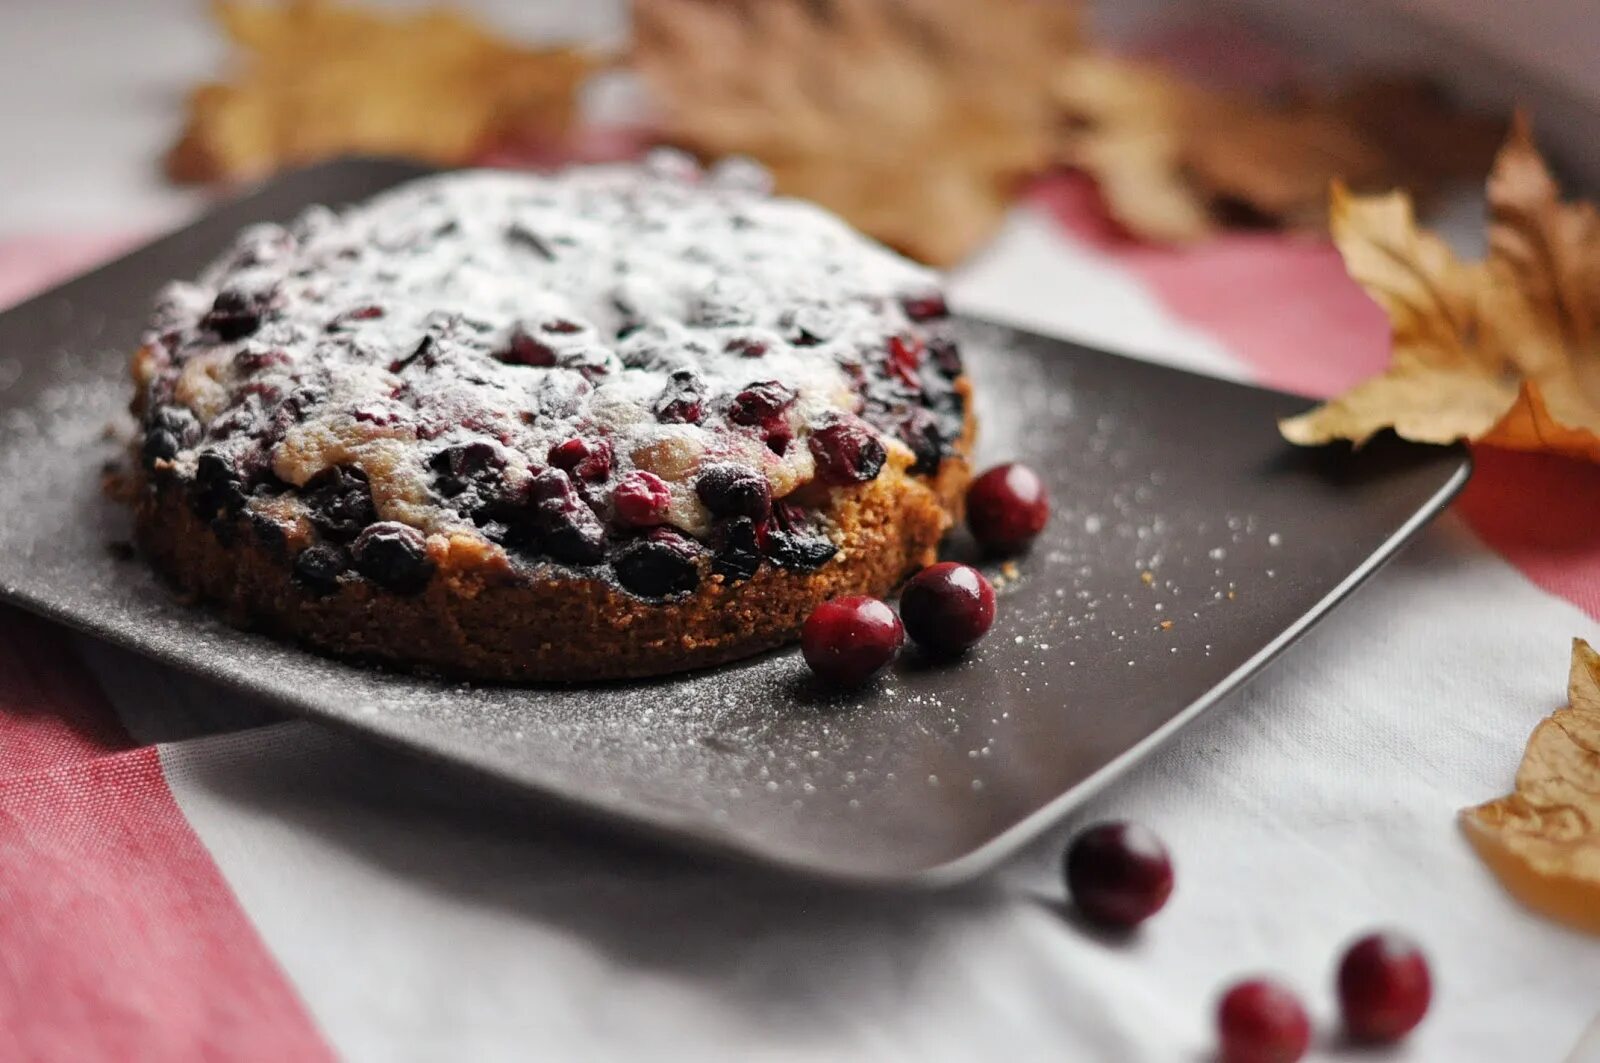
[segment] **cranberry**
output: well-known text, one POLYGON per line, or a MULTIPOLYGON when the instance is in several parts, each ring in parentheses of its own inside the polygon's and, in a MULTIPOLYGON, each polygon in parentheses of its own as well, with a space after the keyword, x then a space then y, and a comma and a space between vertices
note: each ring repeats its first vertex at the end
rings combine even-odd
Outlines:
POLYGON ((817 475, 824 483, 837 486, 871 481, 878 475, 888 457, 883 444, 868 427, 853 418, 839 420, 814 430, 809 437, 809 446, 816 463, 817 475))
POLYGON ((760 568, 762 556, 756 524, 748 517, 738 517, 724 522, 718 530, 716 555, 713 564, 713 571, 730 583, 752 578, 760 568))
POLYGON ((705 391, 704 384, 698 373, 691 369, 680 369, 672 372, 666 385, 654 406, 657 419, 663 423, 699 423, 703 416, 705 391))
POLYGON ((218 293, 209 312, 205 314, 201 322, 202 326, 217 335, 219 339, 229 342, 244 338, 259 329, 262 309, 270 293, 254 293, 234 288, 225 288, 218 293))
POLYGON ((1337 976, 1337 990, 1346 1027, 1356 1039, 1374 1042, 1394 1042, 1408 1034, 1424 1018, 1431 999, 1431 981, 1428 963, 1420 950, 1408 937, 1392 932, 1380 932, 1363 937, 1351 945, 1343 957, 1337 976))
POLYGON ((555 560, 580 565, 596 563, 604 557, 605 533, 596 515, 579 499, 567 474, 561 470, 550 468, 533 475, 529 483, 529 497, 532 504, 531 522, 538 537, 538 545, 555 560))
POLYGON ((1095 922, 1121 928, 1132 928, 1162 909, 1174 887, 1173 867, 1164 845, 1152 831, 1140 825, 1123 822, 1108 822, 1088 828, 1072 841, 1065 858, 1065 872, 1069 891, 1080 912, 1095 922))
POLYGON ((762 357, 768 353, 768 344, 762 341, 748 338, 736 338, 729 341, 724 348, 727 353, 736 353, 743 357, 751 358, 762 357))
POLYGON ((854 686, 864 683, 890 662, 904 642, 904 627, 892 609, 880 600, 864 596, 849 596, 826 601, 815 608, 802 629, 801 641, 803 656, 813 672, 829 682, 841 686, 854 686))
POLYGON ((1239 983, 1231 988, 1220 1002, 1217 1018, 1219 1033, 1221 1063, 1294 1063, 1302 1058, 1309 1044, 1310 1023, 1302 1004, 1292 991, 1271 981, 1258 979, 1239 983))
POLYGON ((893 336, 888 342, 890 370, 908 387, 914 390, 920 389, 920 380, 918 374, 925 353, 925 349, 921 342, 912 337, 893 336))
POLYGON ((692 591, 700 581, 697 560, 700 551, 691 541, 671 529, 658 528, 621 550, 613 564, 618 581, 625 589, 646 598, 663 598, 692 591))
POLYGON ((512 364, 539 367, 550 367, 556 365, 557 353, 550 345, 528 333, 521 325, 511 331, 507 348, 498 354, 499 360, 512 364))
POLYGON ((985 548, 997 553, 1013 553, 1026 548, 1045 526, 1049 517, 1048 491, 1042 479, 1027 465, 1012 462, 989 469, 974 480, 967 490, 967 521, 974 535, 985 548))
POLYGON ((357 537, 351 548, 357 570, 363 575, 393 592, 405 594, 416 593, 425 587, 435 567, 427 553, 426 540, 419 530, 397 522, 387 521, 372 524, 357 537))
POLYGON ((293 574, 297 582, 318 595, 325 595, 337 590, 339 576, 349 567, 350 559, 345 549, 331 543, 317 543, 306 548, 296 556, 293 566, 293 574))
POLYGON ((906 584, 901 596, 901 614, 911 638, 925 649, 944 655, 956 655, 978 642, 989 629, 995 617, 995 594, 988 580, 974 568, 955 562, 941 562, 924 569, 906 584))
POLYGON ((916 323, 948 317, 948 308, 944 295, 936 290, 902 297, 901 306, 908 318, 916 323))
POLYGON ((753 426, 763 426, 779 416, 793 405, 797 396, 793 389, 777 381, 756 382, 737 394, 730 405, 728 419, 735 424, 753 426))
POLYGON ((660 478, 650 472, 637 471, 629 473, 620 479, 613 491, 612 500, 618 522, 627 527, 650 527, 665 523, 671 501, 670 489, 660 478))
POLYGON ((497 481, 506 463, 504 455, 496 444, 481 440, 450 446, 432 456, 428 465, 436 472, 435 487, 444 497, 454 497, 474 486, 487 487, 497 481))
POLYGON ((704 467, 696 482, 696 493, 715 517, 746 517, 756 521, 764 521, 770 512, 771 502, 770 485, 762 474, 745 466, 731 463, 719 463, 704 467))
POLYGON ((216 450, 205 450, 198 456, 196 465, 194 502, 201 516, 215 519, 219 514, 233 516, 242 511, 248 497, 242 476, 232 461, 216 450))
POLYGON ((613 455, 611 444, 603 439, 593 440, 576 437, 554 445, 550 449, 547 456, 549 463, 568 472, 578 479, 594 481, 603 480, 609 475, 612 467, 613 455))
POLYGON ((946 337, 933 337, 928 340, 928 351, 940 373, 948 379, 954 379, 962 375, 964 369, 958 347, 955 342, 946 337))
POLYGON ((312 523, 328 538, 338 542, 349 542, 377 519, 366 474, 354 466, 334 466, 318 474, 302 488, 302 496, 308 508, 312 523))

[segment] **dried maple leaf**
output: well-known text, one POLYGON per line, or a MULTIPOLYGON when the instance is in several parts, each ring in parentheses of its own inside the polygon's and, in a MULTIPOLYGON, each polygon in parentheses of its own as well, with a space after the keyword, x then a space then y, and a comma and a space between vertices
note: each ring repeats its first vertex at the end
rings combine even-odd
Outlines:
POLYGON ((1243 221, 1320 230, 1326 223, 1327 190, 1335 178, 1357 188, 1403 183, 1424 191, 1448 177, 1480 173, 1491 157, 1501 124, 1459 113, 1423 83, 1400 79, 1367 81, 1329 99, 1304 94, 1277 101, 1185 82, 1150 64, 1087 52, 1066 58, 1055 74, 1052 91, 1066 118, 1058 147, 1061 160, 1095 176, 1110 213, 1128 230, 1146 238, 1176 242, 1195 241, 1226 222, 1243 221))
POLYGON ((635 0, 633 64, 653 91, 667 139, 707 157, 738 154, 756 157, 771 170, 779 191, 819 202, 879 239, 931 264, 949 264, 971 251, 995 229, 1019 181, 1048 165, 1053 114, 1046 89, 1054 60, 1077 44, 1076 7, 1051 0, 837 0, 635 0))
POLYGON ((578 86, 594 69, 595 59, 572 49, 524 49, 501 40, 464 16, 444 9, 388 14, 315 0, 262 4, 222 0, 214 5, 214 14, 240 53, 239 69, 231 81, 201 86, 190 96, 187 126, 166 160, 173 179, 193 181, 258 176, 280 167, 350 152, 394 154, 443 163, 460 163, 499 139, 532 140, 561 135, 571 123, 578 86))
POLYGON ((1343 439, 1359 444, 1386 427, 1413 441, 1440 443, 1469 439, 1515 449, 1542 450, 1600 461, 1600 219, 1588 203, 1564 203, 1522 120, 1518 120, 1496 161, 1488 184, 1489 252, 1483 263, 1461 263, 1438 237, 1418 228, 1404 193, 1358 198, 1335 188, 1331 231, 1349 272, 1390 315, 1394 353, 1387 371, 1308 413, 1280 422, 1289 441, 1307 446, 1343 439))
POLYGON ((1462 827, 1478 853, 1515 897, 1535 911, 1588 931, 1600 934, 1600 656, 1584 640, 1574 639, 1568 686, 1569 704, 1539 723, 1529 738, 1511 795, 1461 812, 1462 827))

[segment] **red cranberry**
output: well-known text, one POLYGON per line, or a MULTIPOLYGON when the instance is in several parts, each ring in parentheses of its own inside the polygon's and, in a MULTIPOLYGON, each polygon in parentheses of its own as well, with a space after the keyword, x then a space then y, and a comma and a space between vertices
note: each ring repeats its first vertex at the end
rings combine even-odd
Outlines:
POLYGON ((419 530, 397 522, 380 522, 367 527, 356 539, 351 548, 357 569, 363 575, 391 591, 404 594, 417 593, 425 587, 435 567, 427 552, 426 540, 419 530))
POLYGON ((546 459, 552 465, 568 472, 578 479, 594 481, 605 479, 611 472, 613 457, 611 444, 604 439, 594 440, 576 437, 551 446, 546 459))
POLYGON ((1096 923, 1130 929, 1162 909, 1174 887, 1174 870, 1164 845, 1152 831, 1140 825, 1123 822, 1109 822, 1090 827, 1075 838, 1066 853, 1065 870, 1069 891, 1080 912, 1096 923))
POLYGON ((511 332, 507 349, 499 354, 500 360, 513 364, 537 367, 551 367, 556 364, 557 356, 555 349, 543 341, 534 337, 520 325, 511 332))
POLYGON ((654 410, 659 421, 663 423, 699 423, 703 416, 705 391, 704 383, 697 372, 691 369, 680 369, 672 372, 666 385, 654 405, 654 410))
POLYGON ((691 591, 699 584, 698 558, 701 550, 692 541, 668 528, 654 528, 640 539, 624 548, 612 563, 619 582, 627 590, 646 598, 665 598, 691 591))
POLYGON ((671 500, 669 488, 660 478, 650 472, 636 471, 623 476, 614 489, 612 497, 617 519, 622 525, 634 527, 651 527, 665 523, 671 500))
POLYGON ((1408 937, 1392 932, 1380 932, 1363 937, 1350 946, 1343 958, 1337 974, 1337 990, 1346 1027, 1356 1039, 1374 1042, 1394 1042, 1408 1034, 1424 1018, 1431 999, 1431 981, 1428 963, 1420 950, 1408 937))
POLYGON ((948 308, 943 294, 937 291, 932 291, 915 295, 906 296, 901 299, 902 309, 911 321, 920 322, 948 317, 948 308))
POLYGON ((777 381, 765 381, 752 384, 735 396, 729 408, 728 419, 735 424, 753 426, 763 425, 780 415, 794 403, 797 397, 795 390, 777 381))
POLYGON ((854 686, 865 682, 890 662, 903 643, 904 628, 892 609, 880 600, 864 596, 849 596, 826 601, 815 608, 803 627, 801 641, 804 658, 814 672, 828 682, 841 686, 854 686))
POLYGON ((913 337, 893 336, 888 343, 890 369, 898 378, 910 388, 915 389, 920 387, 918 372, 926 350, 921 342, 913 337))
POLYGON ((736 338, 728 342, 725 346, 725 351, 729 353, 736 353, 743 357, 751 358, 762 357, 768 353, 768 344, 759 340, 744 338, 736 338))
POLYGON ((901 614, 909 635, 923 648, 940 654, 956 655, 978 642, 989 629, 995 617, 995 597, 993 588, 982 574, 972 567, 955 562, 942 562, 924 569, 907 583, 901 595, 901 614))
POLYGON ((885 447, 873 432, 863 424, 853 419, 844 419, 824 426, 813 431, 809 438, 809 446, 816 464, 818 478, 827 484, 838 486, 871 481, 879 474, 887 458, 885 447))
POLYGON ((1302 1058, 1309 1044, 1311 1030, 1308 1017, 1297 996, 1287 988, 1268 980, 1249 980, 1234 985, 1222 999, 1217 1014, 1221 1063, 1295 1063, 1302 1058))
POLYGON ((967 491, 967 521, 974 535, 985 548, 998 553, 1013 553, 1026 548, 1045 526, 1049 517, 1048 492, 1043 480, 1027 465, 1012 463, 993 467, 975 479, 967 491))

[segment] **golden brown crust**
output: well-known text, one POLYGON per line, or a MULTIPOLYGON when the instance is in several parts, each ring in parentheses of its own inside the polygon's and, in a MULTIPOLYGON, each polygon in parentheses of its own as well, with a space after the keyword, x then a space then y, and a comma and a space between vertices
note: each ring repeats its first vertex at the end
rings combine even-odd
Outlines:
POLYGON ((263 542, 243 515, 219 527, 195 514, 182 481, 159 473, 143 477, 136 504, 137 541, 153 565, 185 592, 217 605, 237 624, 304 641, 319 650, 433 674, 502 681, 588 681, 639 677, 713 666, 791 642, 816 604, 843 594, 885 595, 910 573, 932 562, 942 535, 960 515, 974 426, 970 415, 956 456, 945 459, 935 477, 911 476, 894 460, 871 483, 835 490, 823 510, 835 528, 839 554, 815 572, 797 573, 768 563, 747 581, 729 582, 705 568, 698 590, 683 598, 657 602, 634 597, 605 581, 549 566, 514 571, 465 540, 432 543, 429 549, 439 569, 422 593, 408 596, 388 592, 361 578, 346 578, 331 595, 318 596, 293 580, 289 552, 263 542))

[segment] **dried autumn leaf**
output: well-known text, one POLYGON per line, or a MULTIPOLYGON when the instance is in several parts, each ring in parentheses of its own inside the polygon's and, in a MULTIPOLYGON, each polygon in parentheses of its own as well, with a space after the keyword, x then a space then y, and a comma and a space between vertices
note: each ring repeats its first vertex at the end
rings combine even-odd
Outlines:
POLYGON ((1477 852, 1516 898, 1538 912, 1593 933, 1600 933, 1600 656, 1584 640, 1574 640, 1569 677, 1568 705, 1539 723, 1529 738, 1511 795, 1461 812, 1461 825, 1477 852))
POLYGON ((634 0, 634 65, 654 93, 667 139, 707 157, 738 154, 756 157, 772 171, 778 191, 819 202, 879 239, 931 264, 949 264, 972 250, 997 227, 1018 182, 1048 164, 1052 113, 1046 88, 1055 59, 1077 45, 1075 7, 1055 0, 835 0, 827 4, 806 0, 634 0))
POLYGON ((1344 438, 1358 444, 1385 427, 1408 439, 1437 444, 1467 438, 1514 449, 1542 450, 1600 461, 1600 221, 1591 205, 1562 203, 1557 187, 1520 119, 1496 160, 1488 185, 1489 253, 1482 263, 1461 263, 1438 237, 1418 228, 1404 193, 1358 198, 1335 188, 1331 230, 1349 272, 1389 314, 1394 352, 1388 370, 1314 410, 1279 423, 1288 441, 1309 446, 1344 438))
POLYGON ((1111 215, 1133 234, 1162 241, 1185 242, 1200 238, 1231 219, 1319 230, 1326 223, 1327 188, 1335 178, 1357 188, 1403 183, 1424 190, 1450 177, 1481 172, 1491 157, 1500 124, 1459 113, 1421 82, 1397 79, 1365 82, 1329 99, 1305 94, 1277 101, 1185 82, 1150 64, 1085 51, 1059 64, 1052 92, 1066 117, 1058 146, 1059 159, 1095 176, 1111 215))
POLYGON ((464 16, 445 9, 389 14, 314 0, 264 4, 220 0, 212 10, 240 54, 238 70, 229 82, 203 85, 190 96, 187 126, 166 160, 173 179, 191 181, 258 176, 284 166, 351 152, 397 154, 442 163, 459 163, 498 140, 535 140, 562 135, 572 120, 578 86, 594 70, 596 60, 576 50, 519 48, 498 38, 464 16))

